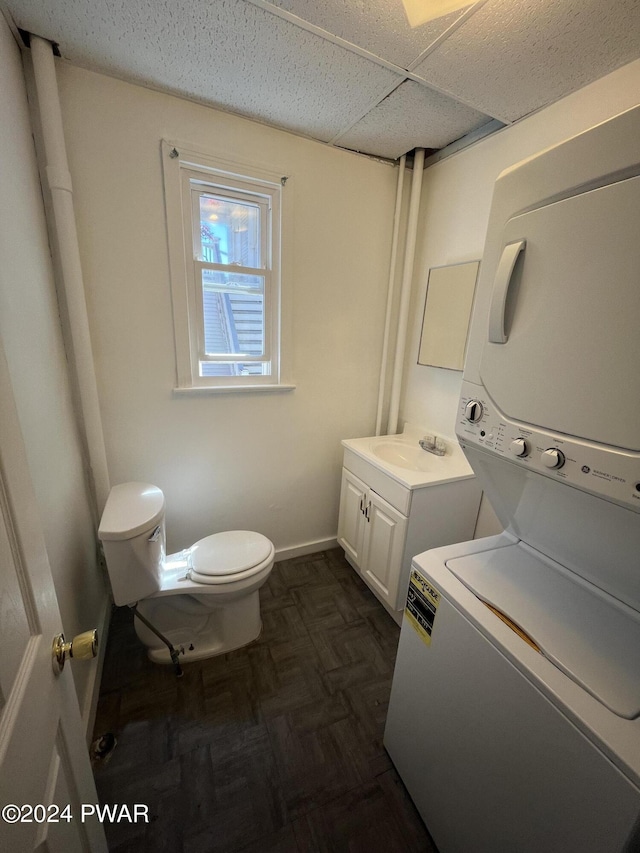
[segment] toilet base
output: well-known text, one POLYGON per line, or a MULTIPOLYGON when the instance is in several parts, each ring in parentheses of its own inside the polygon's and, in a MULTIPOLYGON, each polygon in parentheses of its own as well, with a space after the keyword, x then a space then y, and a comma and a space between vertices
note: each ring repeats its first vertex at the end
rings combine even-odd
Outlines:
MULTIPOLYGON (((164 635, 180 653, 179 662, 184 663, 205 659, 227 653, 247 645, 259 637, 262 629, 258 590, 234 600, 219 605, 213 595, 178 595, 147 599, 139 603, 138 608, 146 619, 164 635)), ((139 638, 147 648, 148 657, 153 663, 172 664, 168 648, 139 620, 135 620, 135 629, 139 638)))
MULTIPOLYGON (((262 624, 260 624, 258 631, 255 636, 243 641, 232 647, 224 646, 220 643, 215 641, 209 643, 198 640, 188 646, 175 646, 180 650, 179 663, 182 664, 205 659, 227 653, 241 648, 259 638, 262 630, 262 624), (193 645, 193 650, 189 647, 193 645)), ((167 664, 172 664, 169 651, 165 646, 161 649, 148 649, 147 656, 152 663, 167 664)))

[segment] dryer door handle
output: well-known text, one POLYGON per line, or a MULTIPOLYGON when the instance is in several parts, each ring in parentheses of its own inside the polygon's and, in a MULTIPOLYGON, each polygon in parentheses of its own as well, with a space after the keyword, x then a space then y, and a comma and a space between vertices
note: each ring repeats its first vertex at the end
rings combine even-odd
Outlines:
POLYGON ((514 268, 521 251, 526 247, 526 240, 522 240, 505 245, 495 276, 489 316, 489 342, 501 344, 506 343, 508 337, 505 331, 504 325, 506 302, 514 268))

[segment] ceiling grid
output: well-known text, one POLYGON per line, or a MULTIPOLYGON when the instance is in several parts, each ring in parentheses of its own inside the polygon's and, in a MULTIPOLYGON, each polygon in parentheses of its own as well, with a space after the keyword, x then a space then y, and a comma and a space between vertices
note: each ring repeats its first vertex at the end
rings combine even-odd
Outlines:
POLYGON ((379 157, 395 159, 417 147, 437 151, 462 138, 511 123, 640 57, 640 0, 477 0, 460 9, 412 29, 407 20, 401 0, 186 0, 58 0, 2 0, 17 27, 57 42, 63 58, 79 66, 175 94, 325 142, 379 157))

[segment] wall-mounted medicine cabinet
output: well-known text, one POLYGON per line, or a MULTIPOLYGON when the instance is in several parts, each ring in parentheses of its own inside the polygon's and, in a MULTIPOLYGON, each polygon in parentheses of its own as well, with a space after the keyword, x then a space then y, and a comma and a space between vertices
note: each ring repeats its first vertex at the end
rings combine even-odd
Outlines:
POLYGON ((474 261, 430 269, 428 281, 422 329, 417 364, 457 370, 463 370, 467 336, 480 261, 474 261))

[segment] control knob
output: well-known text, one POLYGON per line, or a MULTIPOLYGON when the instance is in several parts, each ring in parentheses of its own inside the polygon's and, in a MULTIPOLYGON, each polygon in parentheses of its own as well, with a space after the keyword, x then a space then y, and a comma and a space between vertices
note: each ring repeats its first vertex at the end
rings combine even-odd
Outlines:
POLYGON ((472 423, 477 423, 481 420, 483 413, 483 406, 478 400, 470 400, 465 407, 465 416, 468 421, 472 423))
POLYGON ((528 454, 529 450, 526 440, 520 437, 513 440, 510 445, 510 449, 514 456, 519 457, 523 457, 528 454))
POLYGON ((551 469, 560 469, 565 463, 565 456, 563 452, 557 448, 549 448, 542 453, 541 460, 544 466, 551 469))

